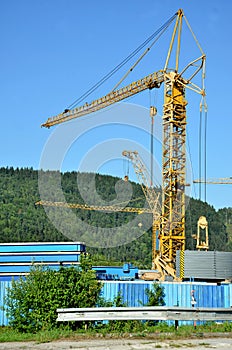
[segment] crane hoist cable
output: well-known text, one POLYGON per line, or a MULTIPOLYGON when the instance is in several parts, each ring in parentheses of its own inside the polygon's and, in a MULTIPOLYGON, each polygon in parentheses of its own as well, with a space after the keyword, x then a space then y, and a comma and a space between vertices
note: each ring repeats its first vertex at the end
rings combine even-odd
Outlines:
POLYGON ((127 181, 129 180, 129 165, 130 167, 129 160, 127 159, 123 159, 123 166, 124 176, 124 180, 127 181))
POLYGON ((204 148, 204 176, 205 183, 204 185, 205 197, 204 199, 206 203, 207 197, 207 186, 206 182, 207 174, 207 111, 205 111, 205 117, 204 134, 204 143, 205 141, 204 148))
MULTIPOLYGON (((129 55, 120 63, 108 73, 104 76, 95 84, 88 90, 66 108, 69 109, 74 108, 79 103, 83 101, 98 88, 112 76, 119 70, 127 63, 147 45, 159 35, 160 37, 160 33, 163 34, 163 33, 169 26, 176 17, 178 13, 176 13, 168 20, 157 30, 151 35, 141 44, 129 55)), ((144 53, 141 58, 138 60, 141 60, 144 55, 144 53)), ((153 43, 149 46, 151 46, 155 43, 153 43)), ((116 88, 115 86, 114 89, 116 88)))
POLYGON ((154 44, 155 44, 165 31, 166 31, 167 27, 166 26, 152 42, 149 47, 145 49, 145 50, 139 57, 136 61, 127 71, 120 80, 114 87, 112 90, 112 92, 116 90, 127 77, 134 69, 140 62, 150 50, 154 44))
MULTIPOLYGON (((204 200, 206 203, 207 191, 206 181, 207 175, 207 105, 204 96, 203 96, 201 100, 200 107, 199 129, 199 179, 203 178, 202 177, 202 172, 203 174, 204 186, 204 200), (202 165, 203 167, 203 172, 202 169, 202 165)), ((199 182, 199 198, 201 201, 202 197, 202 193, 201 182, 199 182)))

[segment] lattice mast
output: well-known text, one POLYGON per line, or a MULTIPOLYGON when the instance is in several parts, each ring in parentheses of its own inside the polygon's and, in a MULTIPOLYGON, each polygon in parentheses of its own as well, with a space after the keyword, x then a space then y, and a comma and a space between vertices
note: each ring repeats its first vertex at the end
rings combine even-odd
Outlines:
POLYGON ((163 147, 162 190, 162 213, 160 238, 160 256, 173 267, 177 250, 185 250, 185 207, 186 159, 185 145, 186 141, 186 104, 184 87, 174 79, 175 73, 172 72, 166 75, 165 83, 164 96, 163 121, 163 147))
POLYGON ((185 146, 186 142, 186 105, 184 84, 178 81, 180 46, 183 11, 179 10, 165 66, 165 71, 167 71, 171 53, 174 43, 175 38, 177 35, 177 44, 175 64, 175 70, 165 74, 164 87, 163 124, 163 133, 162 188, 162 211, 160 241, 160 255, 164 261, 174 268, 175 264, 176 250, 184 251, 185 247, 185 208, 186 156, 185 146))

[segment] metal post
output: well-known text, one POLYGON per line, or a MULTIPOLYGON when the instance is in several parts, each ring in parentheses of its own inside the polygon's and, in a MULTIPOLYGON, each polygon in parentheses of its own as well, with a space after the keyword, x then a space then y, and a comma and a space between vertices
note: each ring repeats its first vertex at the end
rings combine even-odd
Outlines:
MULTIPOLYGON (((191 304, 193 308, 195 307, 196 303, 195 294, 194 296, 195 291, 193 290, 191 290, 191 304)), ((196 321, 195 320, 193 321, 194 329, 196 329, 196 321)))

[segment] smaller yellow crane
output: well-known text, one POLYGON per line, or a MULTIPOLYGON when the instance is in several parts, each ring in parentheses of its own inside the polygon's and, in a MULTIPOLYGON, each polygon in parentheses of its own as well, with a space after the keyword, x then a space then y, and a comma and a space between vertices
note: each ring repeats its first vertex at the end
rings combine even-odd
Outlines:
POLYGON ((152 268, 154 269, 156 264, 155 261, 157 255, 156 238, 156 233, 160 228, 161 208, 160 197, 161 191, 157 191, 155 188, 150 186, 151 181, 150 176, 146 167, 144 163, 139 155, 137 151, 124 150, 122 153, 123 156, 131 160, 134 168, 135 173, 138 179, 142 189, 151 211, 153 215, 152 226, 152 268))

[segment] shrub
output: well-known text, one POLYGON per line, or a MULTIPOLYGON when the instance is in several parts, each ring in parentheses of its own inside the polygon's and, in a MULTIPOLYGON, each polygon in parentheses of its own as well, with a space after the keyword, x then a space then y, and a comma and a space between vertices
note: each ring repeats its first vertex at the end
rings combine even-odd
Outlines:
MULTIPOLYGON (((152 285, 152 289, 146 288, 145 292, 148 297, 148 301, 146 305, 149 306, 164 306, 165 304, 164 297, 165 299, 164 287, 161 286, 157 283, 153 283, 152 285)), ((160 322, 158 321, 147 320, 147 326, 151 326, 150 327, 158 324, 160 322)))
POLYGON ((149 306, 164 306, 165 304, 164 298, 165 298, 164 288, 157 283, 153 283, 152 285, 152 289, 146 288, 145 292, 148 297, 148 301, 146 305, 149 306))
POLYGON ((10 325, 15 329, 19 331, 30 332, 36 332, 42 329, 50 329, 58 326, 56 321, 57 317, 57 308, 67 308, 90 307, 94 307, 96 304, 101 291, 101 283, 96 278, 96 273, 92 270, 91 261, 89 256, 81 256, 80 267, 62 267, 56 271, 36 265, 33 266, 28 277, 22 277, 12 282, 12 286, 8 290, 6 301, 6 307, 10 325))

